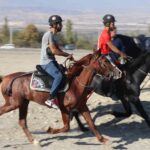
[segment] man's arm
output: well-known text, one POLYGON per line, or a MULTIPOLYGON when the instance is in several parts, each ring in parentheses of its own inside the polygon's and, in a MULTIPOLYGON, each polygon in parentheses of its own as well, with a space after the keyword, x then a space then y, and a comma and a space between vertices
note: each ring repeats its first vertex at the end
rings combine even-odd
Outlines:
POLYGON ((61 56, 68 57, 70 54, 62 51, 59 47, 52 43, 48 45, 53 54, 56 55, 61 56))

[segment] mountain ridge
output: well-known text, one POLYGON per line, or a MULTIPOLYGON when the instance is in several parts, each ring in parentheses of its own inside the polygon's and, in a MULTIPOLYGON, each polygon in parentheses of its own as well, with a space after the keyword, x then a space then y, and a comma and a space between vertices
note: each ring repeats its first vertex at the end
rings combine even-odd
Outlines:
MULTIPOLYGON (((7 6, 3 6, 5 7, 0 7, 0 27, 4 22, 4 18, 7 17, 10 25, 13 27, 24 27, 28 24, 32 23, 38 26, 43 28, 48 25, 48 19, 50 15, 57 14, 61 15, 64 20, 64 24, 67 19, 73 20, 72 21, 75 28, 76 29, 92 31, 96 30, 97 33, 100 27, 101 30, 103 26, 102 23, 102 18, 105 12, 101 13, 102 10, 94 11, 86 11, 70 9, 66 10, 62 8, 62 9, 51 8, 44 6, 46 7, 41 7, 37 6, 33 7, 21 6, 12 6, 14 7, 7 6)), ((121 11, 114 10, 114 14, 116 18, 117 22, 116 23, 118 27, 121 30, 141 30, 145 32, 148 27, 150 23, 150 17, 147 12, 148 11, 142 12, 127 13, 124 11, 125 10, 121 11)))

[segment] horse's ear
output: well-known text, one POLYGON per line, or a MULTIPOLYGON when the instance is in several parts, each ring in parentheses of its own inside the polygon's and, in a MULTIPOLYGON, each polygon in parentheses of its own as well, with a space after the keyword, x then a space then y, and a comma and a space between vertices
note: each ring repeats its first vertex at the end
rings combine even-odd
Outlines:
POLYGON ((95 51, 94 54, 94 58, 95 60, 98 59, 101 55, 99 51, 95 51))
POLYGON ((98 50, 94 48, 93 48, 93 53, 96 53, 94 52, 98 50))
POLYGON ((94 53, 94 55, 98 56, 97 57, 101 56, 101 54, 99 50, 95 50, 94 53))
POLYGON ((93 47, 93 54, 96 50, 97 52, 97 47, 96 43, 93 47))

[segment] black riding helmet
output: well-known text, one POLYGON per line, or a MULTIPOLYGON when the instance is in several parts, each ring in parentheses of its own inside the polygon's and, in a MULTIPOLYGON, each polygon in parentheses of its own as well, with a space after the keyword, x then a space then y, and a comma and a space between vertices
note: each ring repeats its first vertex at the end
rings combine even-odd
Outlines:
POLYGON ((50 26, 54 25, 52 24, 57 24, 62 22, 63 21, 61 17, 58 15, 53 15, 51 16, 50 16, 48 21, 50 26))
POLYGON ((114 16, 110 14, 106 14, 103 18, 103 22, 105 26, 109 26, 111 22, 115 22, 116 21, 114 16))

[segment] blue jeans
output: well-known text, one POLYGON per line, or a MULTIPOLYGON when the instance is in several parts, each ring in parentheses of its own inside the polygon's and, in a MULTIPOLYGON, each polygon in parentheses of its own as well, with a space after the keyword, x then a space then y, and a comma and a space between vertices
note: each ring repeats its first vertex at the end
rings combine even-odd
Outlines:
POLYGON ((50 92, 50 94, 53 98, 54 97, 56 96, 61 82, 63 77, 63 76, 60 70, 59 70, 57 61, 51 61, 51 62, 45 65, 41 65, 41 66, 48 74, 54 78, 54 80, 53 80, 50 92))
POLYGON ((119 56, 117 53, 111 52, 108 54, 110 56, 113 63, 114 63, 118 60, 119 56))

